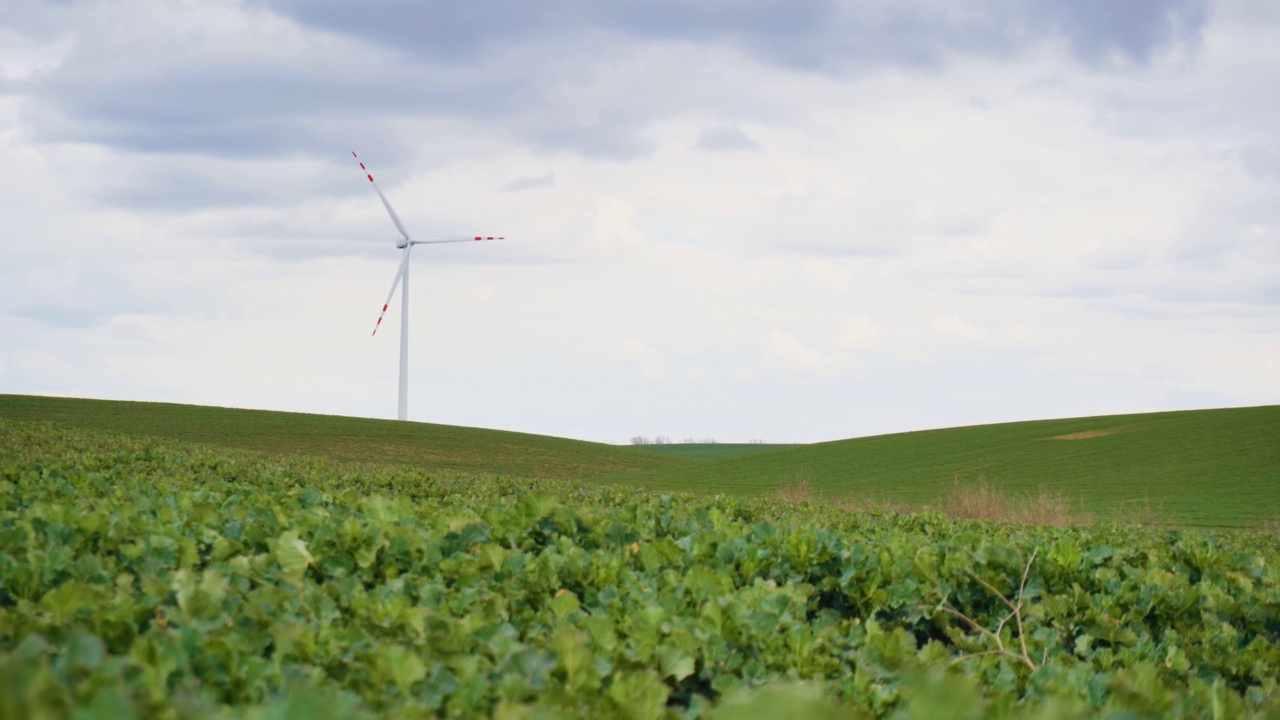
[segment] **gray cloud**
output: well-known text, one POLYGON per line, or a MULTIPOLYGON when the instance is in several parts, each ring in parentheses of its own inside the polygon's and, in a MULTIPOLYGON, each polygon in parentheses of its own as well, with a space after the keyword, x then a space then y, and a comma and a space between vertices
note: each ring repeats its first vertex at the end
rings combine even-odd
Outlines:
POLYGON ((360 38, 379 46, 392 46, 419 57, 451 61, 473 62, 480 56, 506 48, 554 39, 578 38, 602 34, 644 40, 740 40, 774 57, 795 56, 802 40, 822 31, 837 16, 838 6, 829 0, 751 0, 733 3, 716 0, 693 2, 628 0, 611 3, 597 3, 586 0, 550 0, 538 4, 491 0, 449 5, 407 3, 385 0, 354 5, 337 0, 263 0, 262 4, 305 25, 360 38))
POLYGON ((594 122, 584 123, 563 118, 555 119, 548 118, 529 123, 534 126, 526 130, 525 136, 541 148, 573 151, 587 158, 598 160, 621 161, 635 160, 649 155, 653 149, 653 144, 639 134, 645 123, 645 118, 620 110, 603 113, 606 118, 594 122))
POLYGON ((37 142, 90 142, 138 152, 189 153, 228 157, 272 157, 299 153, 310 154, 347 146, 355 128, 380 124, 404 114, 422 117, 500 117, 511 111, 519 95, 519 81, 492 77, 466 77, 421 67, 401 67, 389 76, 381 69, 378 79, 349 70, 306 64, 211 63, 187 70, 156 67, 102 77, 96 52, 71 57, 58 73, 33 81, 22 88, 35 99, 31 128, 37 142), (395 92, 396 86, 413 88, 411 92, 395 92))
POLYGON ((129 280, 130 269, 103 268, 101 263, 65 263, 23 267, 24 272, 0 272, 0 285, 24 291, 0 295, 0 316, 20 318, 51 327, 78 329, 100 326, 118 315, 155 313, 159 311, 148 289, 135 287, 129 280), (45 285, 41 292, 30 291, 41 285, 45 285))
POLYGON ((235 184, 221 182, 215 178, 194 170, 190 172, 163 172, 102 185, 95 190, 95 199, 106 205, 144 211, 184 212, 209 208, 226 208, 255 205, 260 206, 274 204, 280 200, 269 190, 249 180, 235 184))
POLYGON ((52 327, 68 329, 80 329, 96 327, 108 321, 116 315, 116 309, 103 309, 92 305, 85 307, 63 307, 48 305, 33 305, 14 309, 3 314, 52 327))
POLYGON ((545 175, 541 176, 530 176, 518 177, 510 181, 502 186, 501 190, 505 192, 518 192, 527 190, 554 186, 555 182, 554 172, 549 172, 545 175))
MULTIPOLYGON (((190 153, 232 157, 269 157, 327 152, 364 127, 403 118, 452 118, 492 123, 535 147, 623 161, 647 155, 653 148, 640 134, 651 120, 701 105, 687 93, 659 95, 655 102, 606 104, 593 120, 581 120, 576 103, 558 95, 582 74, 582 59, 625 55, 663 41, 724 44, 742 49, 763 63, 828 72, 862 72, 877 66, 937 65, 956 53, 1003 57, 1052 37, 1063 37, 1075 56, 1092 65, 1105 65, 1113 58, 1142 63, 1158 48, 1196 38, 1209 17, 1201 0, 1153 0, 1015 3, 1010 0, 989 0, 962 12, 930 2, 883 5, 850 5, 827 0, 676 1, 595 3, 584 0, 556 0, 535 4, 491 0, 449 5, 375 1, 356 5, 336 0, 260 0, 252 6, 352 40, 346 46, 317 48, 288 59, 257 47, 209 49, 208 42, 171 43, 144 56, 131 47, 117 46, 112 33, 84 33, 68 60, 55 73, 15 86, 32 99, 30 130, 38 141, 95 143, 137 152, 190 153)), ((19 27, 46 34, 51 17, 67 21, 76 16, 65 10, 23 13, 19 27)))
POLYGON ((1244 278, 1232 273, 1206 273, 1203 277, 1189 278, 1182 274, 1175 275, 1167 273, 1153 275, 1137 273, 1113 274, 1106 276, 1089 276, 1076 281, 1058 284, 1034 294, 1040 297, 1077 301, 1089 307, 1129 318, 1248 317, 1262 317, 1274 315, 1273 309, 1280 299, 1280 282, 1266 278, 1244 278))
POLYGON ((1243 167, 1259 182, 1273 182, 1280 181, 1280 145, 1263 146, 1259 145, 1248 145, 1238 149, 1238 156, 1243 167))
POLYGON ((581 0, 555 0, 534 4, 487 0, 455 5, 415 4, 384 0, 353 5, 337 0, 264 0, 265 5, 306 25, 360 37, 379 45, 391 45, 422 57, 471 59, 492 49, 556 35, 566 38, 599 31, 645 41, 669 39, 703 42, 726 42, 741 46, 760 59, 791 66, 831 69, 852 61, 915 65, 938 62, 953 52, 1002 55, 1047 36, 1063 37, 1078 60, 1102 66, 1116 59, 1145 62, 1154 50, 1197 37, 1208 20, 1205 0, 1130 0, 1126 2, 1042 0, 1030 3, 1001 0, 965 4, 963 11, 944 3, 851 4, 827 0, 750 0, 742 3, 719 0, 623 0, 606 4, 581 0))
POLYGON ((1109 65, 1118 60, 1142 64, 1148 61, 1153 52, 1177 43, 1197 40, 1210 17, 1205 0, 1127 0, 1120 2, 1109 0, 1038 0, 1028 7, 1025 20, 1031 27, 1051 30, 1064 38, 1077 58, 1091 65, 1109 65))
POLYGON ((1164 254, 1169 262, 1183 269, 1203 272, 1233 266, 1274 269, 1280 261, 1280 195, 1268 188, 1251 197, 1231 198, 1209 198, 1204 200, 1200 215, 1181 235, 1171 241, 1164 254))
POLYGON ((264 161, 234 158, 222 159, 194 158, 182 154, 133 154, 119 159, 110 166, 111 181, 90 184, 88 196, 104 206, 159 213, 181 213, 211 209, 227 211, 239 208, 263 208, 350 196, 355 191, 368 191, 357 182, 361 176, 358 167, 348 154, 333 153, 333 163, 264 161))
POLYGON ((694 147, 709 152, 728 152, 760 149, 760 145, 736 127, 728 126, 720 126, 720 127, 706 128, 700 134, 694 147))

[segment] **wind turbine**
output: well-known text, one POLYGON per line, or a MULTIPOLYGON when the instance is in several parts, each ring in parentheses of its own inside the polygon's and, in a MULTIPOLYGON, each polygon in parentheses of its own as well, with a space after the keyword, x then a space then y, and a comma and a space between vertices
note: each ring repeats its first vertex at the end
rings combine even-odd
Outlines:
POLYGON ((374 336, 399 285, 402 298, 399 375, 398 420, 407 420, 407 408, 408 404, 407 387, 408 383, 409 283, 410 254, 413 247, 420 244, 436 244, 496 240, 502 240, 502 237, 484 236, 446 237, 418 240, 412 238, 389 202, 376 183, 371 173, 353 150, 352 155, 356 159, 387 211, 392 222, 403 238, 396 241, 396 246, 403 250, 402 258, 386 300, 383 305, 373 332, 374 336))

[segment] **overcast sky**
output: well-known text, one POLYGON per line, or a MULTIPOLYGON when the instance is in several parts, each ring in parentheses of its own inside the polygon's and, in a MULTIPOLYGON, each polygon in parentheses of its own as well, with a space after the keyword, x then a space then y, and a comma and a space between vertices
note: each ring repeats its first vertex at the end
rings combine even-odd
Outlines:
POLYGON ((803 442, 995 421, 1280 403, 1280 5, 1272 0, 975 0, 737 0, 473 0, 463 3, 313 0, 0 1, 0 391, 395 417, 399 302, 375 338, 369 335, 398 263, 394 228, 350 155, 358 150, 413 234, 505 234, 507 241, 418 247, 412 269, 410 418, 623 443, 634 435, 803 442))

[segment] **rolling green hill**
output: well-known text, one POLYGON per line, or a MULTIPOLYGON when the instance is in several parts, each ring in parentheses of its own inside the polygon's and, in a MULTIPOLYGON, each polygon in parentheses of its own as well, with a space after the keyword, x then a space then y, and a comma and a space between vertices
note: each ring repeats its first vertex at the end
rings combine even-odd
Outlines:
POLYGON ((0 395, 0 419, 50 421, 64 425, 281 454, 297 454, 360 462, 390 463, 473 475, 602 480, 657 489, 738 495, 767 495, 801 483, 814 498, 936 505, 959 485, 983 481, 998 490, 1015 496, 1049 491, 1079 503, 1084 512, 1104 519, 1151 511, 1178 525, 1225 528, 1254 526, 1280 519, 1280 406, 1194 411, 1024 422, 905 433, 808 445, 674 445, 623 447, 529 434, 421 423, 166 404, 0 395))
POLYGON ((1280 405, 1012 423, 906 433, 822 443, 628 474, 610 480, 647 485, 656 489, 750 495, 767 494, 803 482, 814 497, 875 499, 922 504, 935 502, 952 491, 956 484, 983 480, 1009 494, 1056 492, 1083 503, 1084 509, 1103 518, 1146 506, 1183 525, 1215 527, 1241 527, 1280 518, 1280 405))
POLYGON ((21 421, 50 421, 66 426, 95 429, 137 436, 149 436, 278 454, 298 454, 347 461, 403 464, 417 467, 482 475, 570 479, 584 479, 610 474, 660 468, 683 464, 689 461, 657 454, 637 453, 625 447, 523 433, 412 422, 172 404, 94 400, 0 394, 0 418, 21 421))

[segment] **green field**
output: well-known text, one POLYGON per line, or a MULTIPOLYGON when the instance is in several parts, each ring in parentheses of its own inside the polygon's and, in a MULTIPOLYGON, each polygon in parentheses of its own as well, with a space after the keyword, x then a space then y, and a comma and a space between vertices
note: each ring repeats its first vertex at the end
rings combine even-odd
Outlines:
POLYGON ((1280 718, 1280 538, 1271 533, 1158 530, 1116 525, 1062 528, 955 519, 931 513, 850 512, 829 503, 654 493, 600 483, 472 476, 402 465, 351 464, 0 419, 0 719, 350 720, 357 718, 621 718, 627 720, 763 720, 771 718, 930 720, 1280 718))
POLYGON ((1012 496, 1054 492, 1079 505, 1081 512, 1104 520, 1145 514, 1175 525, 1214 528, 1249 528, 1280 520, 1280 406, 1176 412, 1012 423, 914 432, 807 445, 685 444, 618 446, 513 432, 396 421, 165 404, 0 395, 0 418, 50 421, 63 425, 287 455, 296 454, 358 462, 397 463, 420 468, 488 476, 599 480, 634 487, 761 497, 801 483, 814 498, 936 505, 959 485, 983 482, 1012 496))
POLYGON ((276 454, 313 456, 351 462, 393 463, 479 475, 571 479, 585 479, 615 473, 660 468, 682 463, 679 459, 635 452, 619 446, 523 433, 424 423, 186 405, 11 395, 0 395, 0 419, 49 421, 65 426, 101 430, 136 436, 147 436, 276 454))
POLYGON ((618 476, 614 481, 641 484, 658 489, 745 495, 769 494, 781 487, 802 483, 817 498, 858 498, 926 504, 938 501, 960 483, 984 482, 1013 494, 1053 491, 1081 502, 1085 510, 1101 517, 1149 508, 1184 526, 1244 527, 1280 518, 1280 406, 1268 406, 1025 422, 914 432, 801 446, 765 453, 691 463, 618 476))

